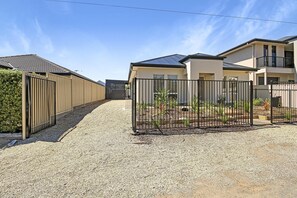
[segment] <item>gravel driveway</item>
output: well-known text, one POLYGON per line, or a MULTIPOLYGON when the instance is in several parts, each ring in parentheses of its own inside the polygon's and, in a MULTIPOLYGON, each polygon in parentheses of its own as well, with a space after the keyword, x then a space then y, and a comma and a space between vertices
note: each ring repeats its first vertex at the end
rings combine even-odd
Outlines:
MULTIPOLYGON (((292 125, 247 131, 199 134, 175 135, 162 136, 158 135, 134 136, 131 130, 131 111, 125 101, 110 101, 99 106, 87 115, 77 124, 75 128, 60 141, 48 141, 33 137, 34 141, 28 141, 16 146, 0 151, 0 197, 158 197, 264 197, 297 197, 297 126, 292 125)), ((69 116, 68 121, 73 117, 69 116)), ((63 122, 68 122, 65 118, 63 122)), ((54 130, 58 130, 57 126, 54 130)))

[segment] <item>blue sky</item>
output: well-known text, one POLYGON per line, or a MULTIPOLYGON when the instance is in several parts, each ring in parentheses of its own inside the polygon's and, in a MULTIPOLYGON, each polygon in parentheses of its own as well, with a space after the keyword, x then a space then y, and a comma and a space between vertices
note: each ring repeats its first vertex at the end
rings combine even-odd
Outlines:
MULTIPOLYGON (((261 38, 276 39, 284 36, 297 34, 297 25, 276 23, 193 15, 113 8, 75 4, 50 2, 43 0, 12 0, 6 1, 2 0, 0 4, 1 31, 0 36, 0 56, 34 53, 78 72, 94 80, 117 79, 127 79, 130 63, 160 56, 178 53, 182 54, 201 53, 217 54, 245 41, 256 37, 261 38)), ((297 22, 297 0, 252 0, 244 1, 240 0, 212 1, 186 0, 79 0, 86 2, 103 3, 176 10, 231 15, 289 21, 297 22)))

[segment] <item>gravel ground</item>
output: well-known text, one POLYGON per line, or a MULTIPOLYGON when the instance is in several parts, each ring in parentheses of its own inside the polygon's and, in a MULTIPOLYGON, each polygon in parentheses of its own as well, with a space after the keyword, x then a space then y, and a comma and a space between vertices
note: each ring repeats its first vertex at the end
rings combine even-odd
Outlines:
MULTIPOLYGON (((215 133, 172 135, 163 136, 157 135, 151 135, 133 136, 131 129, 131 111, 125 101, 110 101, 99 106, 87 115, 77 124, 75 128, 60 141, 48 141, 33 137, 34 141, 26 141, 16 146, 0 151, 0 197, 206 197, 297 197, 297 126, 292 125, 246 131, 215 133)), ((63 121, 60 125, 65 124, 73 118, 74 114, 63 121)), ((58 126, 51 130, 58 130, 58 126)))

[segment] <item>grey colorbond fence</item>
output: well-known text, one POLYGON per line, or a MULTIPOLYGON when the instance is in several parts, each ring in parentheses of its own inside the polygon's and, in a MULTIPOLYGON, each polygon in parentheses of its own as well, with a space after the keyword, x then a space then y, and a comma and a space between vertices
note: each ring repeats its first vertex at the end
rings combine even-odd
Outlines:
POLYGON ((205 128, 220 127, 243 126, 249 126, 253 124, 253 108, 252 104, 253 98, 253 85, 251 81, 237 81, 233 80, 227 81, 203 80, 181 80, 159 79, 134 79, 132 85, 132 123, 134 131, 144 131, 157 129, 157 130, 177 128, 205 128))

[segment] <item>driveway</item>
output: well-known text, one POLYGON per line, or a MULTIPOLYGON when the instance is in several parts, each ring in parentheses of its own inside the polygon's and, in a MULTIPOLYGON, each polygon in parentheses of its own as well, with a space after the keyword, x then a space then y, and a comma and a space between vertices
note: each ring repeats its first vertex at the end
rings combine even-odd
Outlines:
MULTIPOLYGON (((297 197, 297 141, 296 126, 278 126, 256 130, 218 133, 171 135, 164 136, 156 135, 136 136, 132 135, 131 126, 131 111, 129 105, 126 101, 109 101, 92 108, 74 122, 75 113, 67 117, 54 128, 48 129, 47 136, 53 133, 55 138, 44 138, 43 132, 13 147, 0 151, 0 197, 206 197, 297 197), (61 130, 59 126, 64 126, 67 122, 72 130, 61 130)), ((84 113, 84 109, 75 112, 84 113)))

